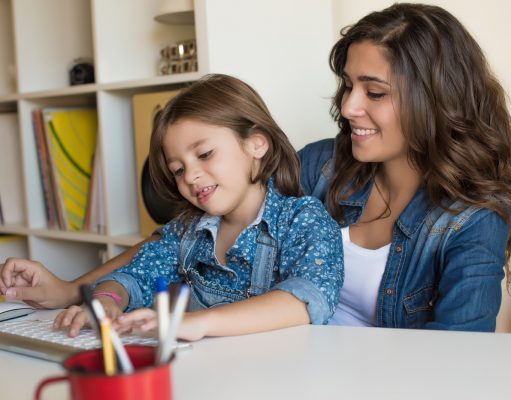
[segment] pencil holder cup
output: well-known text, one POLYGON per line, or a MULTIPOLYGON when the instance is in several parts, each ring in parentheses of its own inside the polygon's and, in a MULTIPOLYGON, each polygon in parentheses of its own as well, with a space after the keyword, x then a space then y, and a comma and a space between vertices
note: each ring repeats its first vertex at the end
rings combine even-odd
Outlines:
POLYGON ((104 372, 103 358, 101 349, 89 350, 77 353, 69 357, 63 362, 63 366, 67 373, 61 376, 49 377, 40 382, 35 393, 35 399, 39 400, 43 390, 47 385, 63 381, 68 381, 72 400, 158 400, 172 400, 172 392, 170 363, 155 365, 155 348, 146 346, 126 346, 126 350, 134 368, 134 372, 130 374, 119 373, 108 377, 104 372))

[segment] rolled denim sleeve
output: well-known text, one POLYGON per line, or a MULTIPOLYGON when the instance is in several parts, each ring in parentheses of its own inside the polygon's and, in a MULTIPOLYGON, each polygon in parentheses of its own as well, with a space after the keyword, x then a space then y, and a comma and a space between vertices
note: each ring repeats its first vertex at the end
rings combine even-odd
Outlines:
POLYGON ((281 256, 280 271, 282 280, 270 290, 282 290, 290 293, 306 304, 310 319, 312 324, 325 324, 334 312, 337 305, 344 277, 344 265, 341 230, 337 223, 330 217, 322 204, 316 199, 308 197, 299 198, 300 205, 294 208, 294 215, 290 219, 291 223, 288 227, 283 243, 281 256))
POLYGON ((156 278, 161 276, 166 278, 169 283, 180 281, 181 279, 178 272, 179 260, 179 250, 182 236, 184 229, 183 225, 177 221, 170 221, 162 230, 162 235, 159 240, 145 243, 129 264, 123 267, 118 269, 109 275, 97 281, 95 286, 103 282, 110 281, 115 281, 121 284, 128 293, 129 297, 129 302, 126 311, 131 311, 137 308, 152 306, 156 278))
POLYGON ((505 252, 509 229, 508 225, 495 212, 488 210, 480 210, 462 224, 456 226, 451 230, 445 253, 442 256, 443 272, 440 279, 438 289, 439 296, 434 305, 434 320, 427 323, 424 328, 433 329, 438 329, 472 331, 495 331, 496 325, 496 317, 499 311, 502 293, 501 282, 504 276, 503 267, 506 261, 505 252))
POLYGON ((135 309, 140 308, 145 306, 144 302, 143 293, 136 279, 131 275, 126 273, 120 272, 114 272, 102 278, 95 282, 94 287, 104 282, 111 281, 117 282, 122 285, 129 295, 129 302, 127 307, 125 311, 129 312, 135 309))

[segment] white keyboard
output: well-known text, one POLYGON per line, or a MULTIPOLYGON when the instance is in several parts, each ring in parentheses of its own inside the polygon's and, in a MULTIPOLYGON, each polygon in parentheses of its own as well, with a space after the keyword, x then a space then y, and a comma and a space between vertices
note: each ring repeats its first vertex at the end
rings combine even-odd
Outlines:
MULTIPOLYGON (((101 347, 101 343, 93 329, 82 329, 77 337, 73 338, 68 337, 66 331, 52 329, 53 320, 17 320, 9 321, 0 322, 0 332, 8 333, 20 336, 68 346, 86 350, 101 347)), ((124 344, 133 344, 153 346, 157 346, 157 340, 152 337, 147 337, 136 335, 122 335, 121 339, 124 344)), ((181 347, 179 343, 177 348, 181 347)), ((182 345, 186 345, 184 342, 182 345)))

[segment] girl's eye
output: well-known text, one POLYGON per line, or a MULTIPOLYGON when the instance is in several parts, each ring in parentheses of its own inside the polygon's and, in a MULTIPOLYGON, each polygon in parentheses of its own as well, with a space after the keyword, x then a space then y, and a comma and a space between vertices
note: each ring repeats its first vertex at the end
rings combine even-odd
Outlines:
POLYGON ((211 150, 209 151, 199 155, 198 158, 202 160, 207 159, 210 157, 213 152, 213 150, 211 150))
POLYGON ((176 177, 181 176, 184 172, 184 168, 180 168, 178 169, 174 171, 173 170, 173 175, 176 177))
POLYGON ((351 92, 352 88, 351 86, 345 85, 345 92, 351 92))
POLYGON ((372 99, 380 99, 384 97, 387 94, 383 93, 367 92, 367 96, 372 99))

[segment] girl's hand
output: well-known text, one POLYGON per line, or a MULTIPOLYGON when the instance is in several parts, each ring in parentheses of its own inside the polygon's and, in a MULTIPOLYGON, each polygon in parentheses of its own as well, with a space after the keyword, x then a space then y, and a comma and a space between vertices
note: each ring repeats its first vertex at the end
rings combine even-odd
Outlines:
POLYGON ((195 312, 187 313, 186 312, 179 327, 177 338, 190 341, 196 341, 201 339, 207 335, 208 325, 207 326, 208 316, 208 310, 195 312))
POLYGON ((115 320, 113 326, 119 334, 126 333, 130 333, 133 329, 137 329, 144 333, 150 332, 154 334, 158 324, 157 317, 157 313, 153 310, 147 308, 143 308, 128 313, 120 316, 115 320))
MULTIPOLYGON (((54 321, 53 328, 63 330, 68 328, 68 337, 76 337, 79 333, 80 329, 85 326, 90 326, 89 314, 85 309, 85 305, 80 306, 72 306, 58 314, 54 321)), ((113 320, 115 320, 118 316, 122 314, 122 310, 117 305, 114 300, 107 297, 99 299, 104 309, 107 316, 113 320)))
MULTIPOLYGON (((144 308, 122 315, 114 321, 114 328, 120 333, 129 333, 134 329, 138 330, 142 333, 149 333, 156 334, 156 330, 158 325, 157 314, 154 310, 144 308)), ((195 341, 201 339, 206 335, 207 329, 206 320, 207 322, 207 313, 198 312, 194 313, 186 313, 178 329, 177 338, 189 341, 195 341)))

